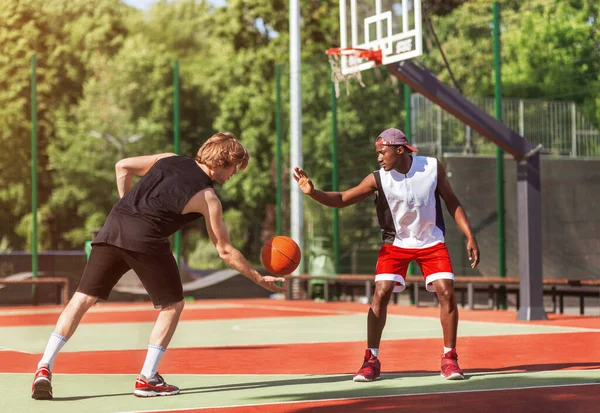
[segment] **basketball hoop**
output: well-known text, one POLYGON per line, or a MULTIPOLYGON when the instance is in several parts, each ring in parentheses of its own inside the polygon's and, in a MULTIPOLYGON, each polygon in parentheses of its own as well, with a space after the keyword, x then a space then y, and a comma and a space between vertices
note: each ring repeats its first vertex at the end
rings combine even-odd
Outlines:
POLYGON ((349 83, 350 79, 356 79, 361 86, 366 87, 362 81, 361 70, 359 66, 366 61, 371 61, 376 65, 380 65, 382 61, 382 50, 372 50, 347 47, 349 48, 331 48, 326 51, 332 70, 332 81, 334 82, 336 97, 339 97, 339 83, 343 81, 346 85, 347 94, 349 94, 349 83))

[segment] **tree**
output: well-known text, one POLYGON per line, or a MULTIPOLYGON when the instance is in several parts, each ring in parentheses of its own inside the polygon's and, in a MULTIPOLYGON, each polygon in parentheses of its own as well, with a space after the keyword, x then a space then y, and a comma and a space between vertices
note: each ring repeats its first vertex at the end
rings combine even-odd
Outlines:
MULTIPOLYGON (((37 56, 38 110, 38 143, 39 201, 42 205, 50 196, 53 186, 51 173, 48 169, 48 156, 46 149, 56 134, 55 116, 59 111, 68 115, 70 106, 75 104, 81 95, 83 82, 87 74, 87 64, 93 53, 112 53, 119 48, 125 34, 120 15, 124 10, 123 5, 114 0, 101 0, 93 3, 83 0, 56 0, 52 1, 32 0, 6 0, 0 7, 0 108, 0 142, 5 150, 0 155, 1 180, 9 185, 0 189, 0 203, 3 211, 10 211, 9 218, 4 216, 2 227, 9 235, 10 246, 17 249, 25 247, 23 241, 14 230, 15 223, 25 218, 30 208, 30 146, 27 138, 30 134, 30 87, 29 74, 30 57, 34 52, 37 56)), ((49 233, 52 239, 48 245, 56 245, 56 229, 51 229, 49 233)), ((53 217, 47 216, 51 222, 53 217)))

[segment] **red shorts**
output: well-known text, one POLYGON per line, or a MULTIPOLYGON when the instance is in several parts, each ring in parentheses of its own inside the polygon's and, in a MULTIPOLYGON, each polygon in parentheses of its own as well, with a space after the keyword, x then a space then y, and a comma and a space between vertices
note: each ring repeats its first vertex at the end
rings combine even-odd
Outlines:
POLYGON ((405 279, 409 263, 414 260, 419 266, 425 279, 427 291, 435 292, 432 282, 438 279, 454 279, 453 271, 448 251, 445 243, 440 243, 431 247, 420 249, 399 248, 390 244, 383 244, 379 251, 378 256, 375 281, 388 280, 396 281, 396 286, 394 292, 404 291, 405 287, 405 279))

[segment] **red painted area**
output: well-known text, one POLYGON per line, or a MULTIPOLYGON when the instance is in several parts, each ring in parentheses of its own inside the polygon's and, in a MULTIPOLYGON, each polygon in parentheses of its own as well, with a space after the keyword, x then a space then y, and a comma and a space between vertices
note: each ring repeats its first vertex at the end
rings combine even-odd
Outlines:
MULTIPOLYGON (((174 348, 167 351, 161 363, 161 373, 168 374, 353 374, 361 365, 365 344, 360 342, 344 343, 326 343, 283 345, 216 347, 204 348, 174 348)), ((580 333, 543 334, 460 338, 458 349, 460 366, 468 372, 514 372, 581 369, 600 369, 600 358, 590 356, 600 344, 600 333, 580 333)), ((384 341, 380 352, 383 373, 438 373, 442 346, 442 339, 412 339, 384 341)), ((59 373, 109 373, 136 374, 144 361, 146 350, 126 350, 128 351, 63 352, 58 355, 54 372, 59 373)), ((0 372, 25 372, 33 370, 41 356, 0 350, 0 372)))
MULTIPOLYGON (((182 314, 181 321, 256 318, 279 317, 315 316, 332 315, 338 314, 335 310, 318 312, 281 310, 264 308, 241 308, 192 309, 185 309, 182 314)), ((84 316, 82 323, 87 324, 110 323, 155 322, 159 312, 151 307, 146 310, 103 312, 89 312, 84 316)), ((54 325, 57 321, 60 314, 58 313, 11 315, 0 315, 0 326, 23 326, 46 325, 54 325)))
POLYGON ((564 387, 458 393, 385 397, 361 399, 303 402, 234 407, 195 409, 191 410, 169 410, 170 413, 353 413, 365 412, 386 413, 415 413, 432 412, 455 413, 483 413, 496 412, 529 413, 533 412, 556 413, 572 412, 589 413, 597 411, 599 386, 590 386, 564 387))

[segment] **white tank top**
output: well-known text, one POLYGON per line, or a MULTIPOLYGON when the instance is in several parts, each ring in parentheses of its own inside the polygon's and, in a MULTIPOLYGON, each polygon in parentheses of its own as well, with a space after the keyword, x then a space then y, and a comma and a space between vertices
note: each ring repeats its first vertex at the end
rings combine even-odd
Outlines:
POLYGON ((377 214, 384 242, 402 248, 426 248, 444 242, 445 229, 439 195, 436 191, 437 183, 437 158, 414 156, 411 167, 407 174, 403 174, 395 170, 389 171, 382 169, 374 172, 378 188, 376 195, 377 214))

